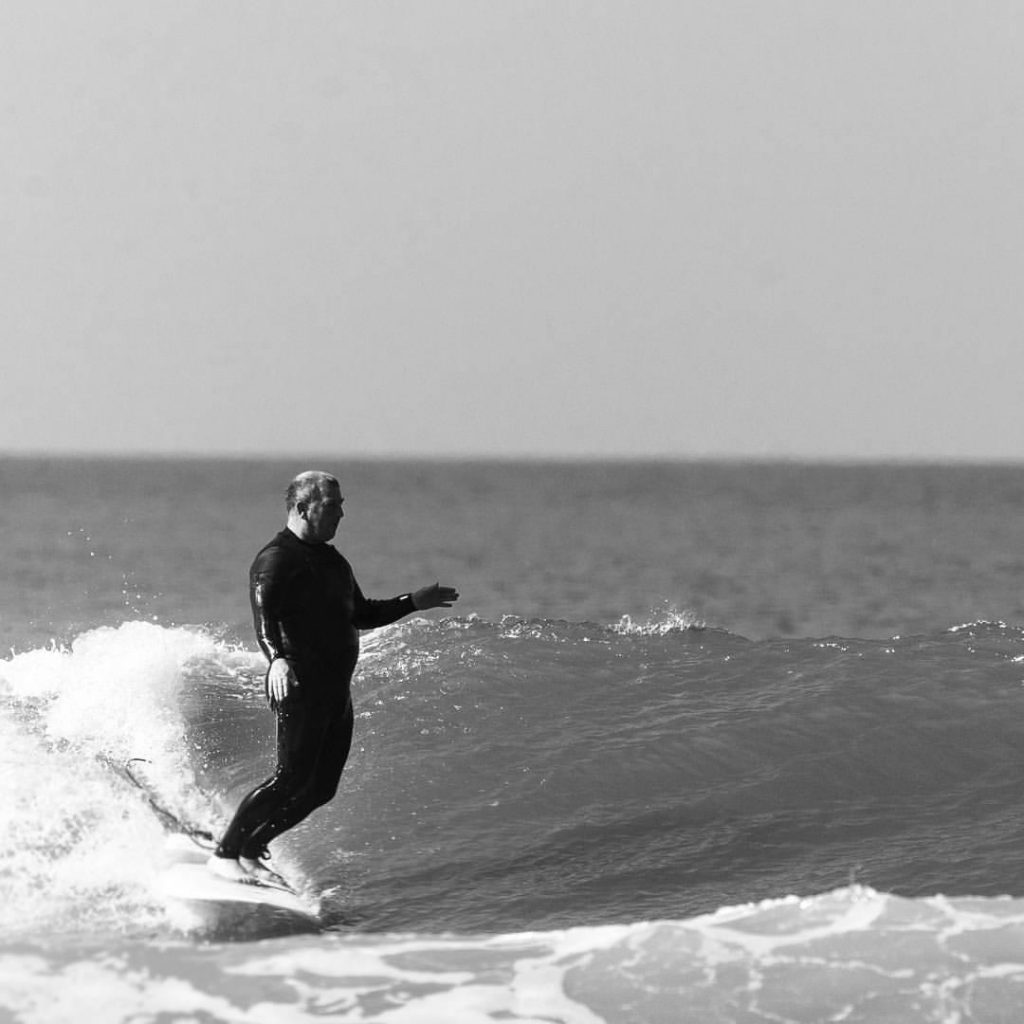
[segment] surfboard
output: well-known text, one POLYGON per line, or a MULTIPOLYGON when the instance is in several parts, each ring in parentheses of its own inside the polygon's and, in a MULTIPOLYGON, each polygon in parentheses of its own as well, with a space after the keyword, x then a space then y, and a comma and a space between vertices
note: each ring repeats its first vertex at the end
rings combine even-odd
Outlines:
POLYGON ((137 789, 166 830, 160 868, 152 884, 153 895, 166 907, 171 924, 190 932, 199 930, 211 938, 256 938, 324 930, 312 903, 293 889, 235 881, 218 877, 206 866, 216 841, 212 833, 198 824, 184 819, 166 806, 156 788, 146 776, 147 758, 135 757, 121 762, 100 754, 97 758, 123 780, 137 789))
POLYGON ((199 848, 188 835, 172 833, 166 837, 164 853, 165 865, 156 877, 153 888, 156 895, 163 900, 173 918, 187 930, 198 930, 221 937, 247 938, 320 931, 322 926, 311 903, 299 893, 274 886, 239 882, 221 878, 212 873, 206 865, 210 853, 199 848))

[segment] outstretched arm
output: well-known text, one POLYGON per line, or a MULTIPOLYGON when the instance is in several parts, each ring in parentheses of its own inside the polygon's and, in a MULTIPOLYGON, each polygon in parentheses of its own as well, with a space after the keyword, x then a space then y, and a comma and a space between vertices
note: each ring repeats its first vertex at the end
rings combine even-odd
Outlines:
POLYGON ((396 598, 382 600, 366 599, 357 583, 355 583, 355 598, 353 624, 359 629, 373 629, 392 623, 418 610, 426 610, 437 607, 449 607, 460 596, 455 588, 435 584, 396 598))

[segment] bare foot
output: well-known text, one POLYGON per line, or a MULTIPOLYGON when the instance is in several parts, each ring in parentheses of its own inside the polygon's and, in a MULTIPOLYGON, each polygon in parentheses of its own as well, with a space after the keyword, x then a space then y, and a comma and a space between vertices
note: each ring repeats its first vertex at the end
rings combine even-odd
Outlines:
POLYGON ((244 857, 240 857, 237 863, 248 874, 251 881, 280 888, 291 891, 291 887, 282 876, 273 871, 257 860, 244 857))
POLYGON ((227 858, 214 855, 207 860, 207 868, 214 874, 226 880, 251 884, 255 880, 243 866, 238 859, 227 858))

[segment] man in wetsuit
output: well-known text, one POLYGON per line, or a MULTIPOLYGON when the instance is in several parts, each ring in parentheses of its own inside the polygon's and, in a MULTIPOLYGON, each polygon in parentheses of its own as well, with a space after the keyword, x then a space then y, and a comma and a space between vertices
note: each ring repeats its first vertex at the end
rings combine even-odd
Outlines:
POLYGON ((330 543, 343 516, 343 500, 337 478, 319 471, 306 471, 294 479, 287 490, 287 526, 260 551, 250 569, 250 599, 258 642, 269 662, 265 686, 268 701, 277 714, 277 767, 274 774, 244 797, 208 865, 217 875, 239 881, 283 884, 283 880, 263 864, 271 841, 334 797, 350 748, 354 720, 349 685, 359 652, 359 630, 387 625, 417 610, 450 606, 459 596, 456 589, 435 584, 389 600, 365 599, 346 559, 330 543))

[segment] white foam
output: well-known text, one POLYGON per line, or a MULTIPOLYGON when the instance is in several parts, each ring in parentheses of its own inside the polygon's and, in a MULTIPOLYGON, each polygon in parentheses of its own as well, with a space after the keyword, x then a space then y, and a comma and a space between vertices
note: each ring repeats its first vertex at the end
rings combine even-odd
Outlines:
POLYGON ((8 935, 122 928, 127 919, 139 924, 157 909, 147 894, 157 866, 154 854, 161 841, 161 829, 155 818, 92 759, 82 757, 74 748, 56 750, 19 730, 11 720, 0 715, 0 742, 5 754, 0 779, 0 828, 6 840, 0 848, 0 933, 8 935))
POLYGON ((693 630, 706 629, 706 623, 700 616, 689 610, 666 607, 654 612, 646 621, 634 621, 630 615, 623 615, 618 623, 613 627, 614 631, 623 635, 636 636, 662 636, 670 633, 693 630))
POLYGON ((6 839, 0 858, 0 932, 135 927, 157 909, 149 891, 160 864, 163 828, 138 795, 96 758, 102 757, 118 762, 139 755, 152 761, 147 778, 168 793, 170 803, 199 817, 206 809, 193 784, 179 701, 190 666, 198 660, 232 669, 244 668, 254 656, 234 651, 200 629, 164 628, 149 622, 128 622, 117 628, 102 628, 85 633, 67 647, 54 646, 18 654, 0 662, 0 746, 4 763, 0 778, 0 826, 6 839))
POLYGON ((394 1024, 485 1024, 502 1019, 527 1024, 593 1024, 649 1020, 750 1021, 897 1020, 1017 1020, 1024 969, 1019 954, 1024 911, 1022 900, 904 899, 858 886, 807 898, 789 897, 727 908, 689 920, 597 926, 493 936, 340 934, 225 945, 134 946, 129 953, 107 947, 75 958, 13 955, 0 961, 0 986, 20 1021, 39 1022, 68 1018, 129 1020, 144 1011, 152 1016, 206 1013, 224 1020, 309 1022, 322 1019, 372 1020, 394 1024))

